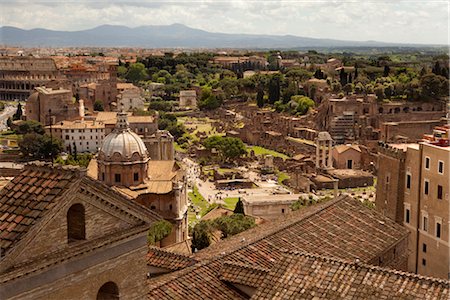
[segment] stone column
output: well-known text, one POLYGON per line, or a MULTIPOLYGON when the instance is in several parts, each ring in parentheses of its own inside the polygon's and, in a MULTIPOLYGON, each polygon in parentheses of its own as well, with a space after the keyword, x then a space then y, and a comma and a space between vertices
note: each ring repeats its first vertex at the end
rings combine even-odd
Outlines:
POLYGON ((326 147, 326 143, 325 141, 321 143, 322 159, 322 165, 325 169, 327 165, 326 158, 326 151, 327 153, 326 149, 327 145, 326 147))
POLYGON ((328 142, 328 163, 327 167, 330 168, 332 168, 332 142, 330 139, 328 142))
POLYGON ((319 146, 320 148, 319 142, 316 138, 316 168, 319 168, 320 166, 320 153, 319 146))

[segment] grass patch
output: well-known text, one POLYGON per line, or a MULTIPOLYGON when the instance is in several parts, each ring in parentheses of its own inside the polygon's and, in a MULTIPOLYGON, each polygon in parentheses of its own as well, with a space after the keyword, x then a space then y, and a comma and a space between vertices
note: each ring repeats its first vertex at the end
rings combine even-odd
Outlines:
POLYGON ((218 170, 217 170, 219 174, 223 175, 225 173, 238 173, 238 170, 234 169, 224 168, 218 168, 218 170))
POLYGON ((228 197, 223 200, 225 203, 225 207, 231 210, 234 210, 239 199, 238 197, 228 197))
POLYGON ((268 149, 258 146, 247 146, 247 151, 249 154, 252 149, 257 156, 271 155, 274 157, 279 157, 285 160, 289 158, 290 157, 282 153, 268 149))
MULTIPOLYGON (((199 192, 197 186, 193 186, 193 191, 188 193, 188 196, 193 205, 195 209, 195 210, 199 212, 200 216, 203 216, 206 212, 209 206, 209 204, 206 200, 199 192)), ((192 223, 197 221, 195 211, 189 211, 188 215, 188 219, 189 223, 192 223)))
POLYGON ((215 128, 212 126, 213 120, 208 118, 183 117, 178 117, 178 122, 184 125, 187 129, 194 130, 194 131, 190 134, 195 135, 199 132, 203 132, 208 134, 211 135, 221 135, 221 134, 217 132, 215 128))
POLYGON ((174 142, 174 150, 177 152, 183 153, 187 153, 187 149, 185 149, 181 148, 179 144, 176 142, 174 142))
POLYGON ((279 184, 283 184, 283 181, 287 179, 290 179, 290 177, 287 173, 281 172, 279 172, 278 175, 278 182, 279 184))

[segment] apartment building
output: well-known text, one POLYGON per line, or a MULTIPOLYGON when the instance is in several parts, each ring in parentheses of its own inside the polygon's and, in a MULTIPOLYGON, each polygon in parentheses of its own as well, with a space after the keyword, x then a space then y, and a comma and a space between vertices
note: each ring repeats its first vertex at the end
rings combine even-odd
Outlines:
POLYGON ((425 135, 422 143, 414 144, 392 145, 380 144, 377 194, 376 203, 377 210, 401 224, 410 230, 409 241, 409 252, 408 270, 423 275, 444 278, 450 278, 449 245, 449 224, 450 155, 449 136, 449 125, 435 128, 432 135, 425 135))
MULTIPOLYGON (((105 124, 101 122, 84 120, 78 120, 74 121, 64 121, 54 125, 51 128, 52 135, 59 138, 63 141, 64 149, 66 152, 71 153, 75 151, 78 153, 86 152, 91 153, 96 153, 100 147, 105 135, 105 124)), ((47 126, 45 131, 50 132, 50 126, 47 126)))

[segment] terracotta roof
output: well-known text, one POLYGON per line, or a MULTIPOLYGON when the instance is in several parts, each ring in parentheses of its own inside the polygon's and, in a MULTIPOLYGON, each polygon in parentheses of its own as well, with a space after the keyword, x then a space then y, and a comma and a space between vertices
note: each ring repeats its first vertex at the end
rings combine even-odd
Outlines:
POLYGON ((179 168, 175 161, 171 160, 172 161, 167 161, 159 160, 161 161, 151 160, 148 165, 148 175, 151 181, 169 181, 173 179, 176 175, 177 172, 176 172, 179 168))
POLYGON ((128 117, 128 121, 130 124, 133 123, 153 123, 155 119, 154 116, 134 116, 132 115, 128 117))
POLYGON ((192 244, 190 239, 186 239, 186 240, 163 247, 163 249, 171 252, 186 255, 191 255, 192 253, 191 246, 192 244))
MULTIPOLYGON (((102 129, 106 126, 101 122, 87 121, 76 120, 78 121, 68 121, 66 120, 51 126, 54 129, 102 129)), ((50 126, 46 126, 47 130, 48 128, 49 130, 50 126)))
POLYGON ((138 87, 131 83, 117 83, 116 86, 118 90, 135 89, 139 89, 138 87))
POLYGON ((147 265, 168 269, 174 271, 193 265, 197 261, 188 256, 159 248, 154 247, 150 247, 147 257, 147 265))
MULTIPOLYGON (((398 271, 352 262, 348 262, 333 258, 304 253, 291 253, 285 255, 270 271, 268 275, 263 279, 251 299, 376 299, 449 299, 449 281, 425 277, 398 271)), ((259 278, 254 275, 251 279, 259 278)))
POLYGON ((339 145, 333 148, 339 153, 342 153, 348 150, 352 149, 356 151, 361 152, 361 150, 359 146, 357 145, 339 145))
MULTIPOLYGON (((149 280, 149 292, 147 296, 148 299, 181 299, 185 300, 190 299, 212 299, 216 300, 229 299, 247 299, 249 298, 229 287, 229 285, 223 281, 218 279, 217 272, 213 267, 220 267, 217 261, 204 267, 200 267, 196 265, 149 280)), ((144 294, 141 298, 145 298, 144 294)))
POLYGON ((220 205, 211 210, 207 213, 200 219, 205 220, 213 220, 223 216, 228 216, 233 214, 234 213, 233 210, 223 207, 220 205))
POLYGON ((0 195, 0 247, 6 252, 26 234, 30 228, 44 216, 46 212, 55 206, 62 195, 71 187, 81 180, 80 172, 75 172, 79 168, 63 167, 52 169, 44 168, 40 165, 29 164, 25 166, 24 170, 1 190, 0 195))
POLYGON ((230 254, 232 261, 258 264, 263 267, 271 266, 270 261, 279 259, 281 251, 288 250, 303 251, 349 259, 359 259, 364 262, 368 262, 400 240, 407 237, 408 231, 401 226, 372 209, 368 209, 360 202, 346 195, 342 195, 333 200, 294 212, 290 217, 259 226, 211 246, 196 253, 196 258, 201 260, 211 258, 223 253, 230 254))
MULTIPOLYGON (((239 281, 248 283, 258 281, 251 276, 262 276, 263 271, 271 269, 283 258, 283 254, 289 251, 302 251, 343 258, 352 261, 358 258, 364 262, 369 262, 394 244, 407 237, 408 231, 401 226, 391 221, 375 211, 364 206, 358 201, 346 196, 341 196, 336 199, 301 210, 292 214, 289 218, 264 224, 215 244, 194 254, 193 259, 200 261, 194 265, 181 270, 152 279, 149 283, 150 290, 149 294, 151 299, 159 299, 180 298, 185 300, 192 299, 242 299, 242 294, 236 295, 228 285, 223 286, 223 279, 230 283, 239 281), (250 271, 239 271, 232 268, 245 265, 249 266, 262 272, 257 273, 250 271), (218 289, 223 293, 218 293, 218 289)), ((288 288, 291 281, 285 283, 288 288)), ((315 271, 320 272, 320 268, 315 271)))
POLYGON ((248 286, 254 287, 258 287, 269 272, 269 269, 254 267, 245 264, 226 262, 221 267, 219 275, 219 279, 232 283, 242 284, 248 286))

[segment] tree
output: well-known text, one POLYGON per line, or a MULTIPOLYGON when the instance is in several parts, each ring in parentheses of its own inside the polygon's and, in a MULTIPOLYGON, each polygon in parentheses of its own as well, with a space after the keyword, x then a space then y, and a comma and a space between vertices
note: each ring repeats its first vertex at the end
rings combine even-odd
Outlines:
POLYGON ((77 155, 77 159, 75 159, 75 157, 70 154, 68 155, 66 159, 63 159, 60 155, 55 161, 55 163, 62 165, 72 165, 77 166, 88 167, 89 163, 93 156, 93 155, 89 153, 85 153, 83 154, 79 154, 77 155))
POLYGON ((354 85, 352 83, 348 83, 343 87, 343 91, 347 94, 345 95, 349 95, 352 91, 353 93, 354 85))
POLYGON ((222 136, 214 135, 207 138, 203 141, 203 146, 209 151, 213 149, 219 150, 221 148, 222 144, 223 137, 222 136))
POLYGON ((172 224, 169 222, 165 220, 160 220, 160 221, 153 223, 150 227, 147 234, 147 238, 148 242, 150 245, 154 245, 169 235, 172 231, 172 224))
POLYGON ((218 108, 222 103, 218 96, 217 96, 213 94, 211 89, 206 87, 205 87, 201 89, 203 90, 202 91, 198 105, 201 110, 210 110, 218 108))
POLYGON ((42 135, 45 133, 45 130, 41 123, 33 120, 29 120, 31 121, 26 121, 20 122, 16 131, 18 134, 22 134, 34 133, 42 135))
POLYGON ((97 100, 94 102, 93 109, 94 107, 94 111, 104 111, 104 109, 103 102, 99 100, 97 100))
POLYGON ((219 153, 222 159, 228 160, 237 158, 247 153, 245 145, 239 138, 229 137, 225 137, 214 135, 216 136, 211 136, 207 138, 203 141, 203 146, 208 150, 216 149, 219 153))
POLYGON ((12 119, 10 118, 8 118, 6 124, 7 122, 7 125, 10 129, 11 127, 13 123, 12 124, 12 119))
POLYGON ((314 107, 315 103, 313 100, 308 97, 297 95, 299 96, 295 96, 291 97, 291 101, 290 104, 293 100, 293 102, 297 103, 296 108, 296 113, 300 115, 305 115, 311 107, 314 107))
POLYGON ((20 104, 20 101, 17 107, 17 109, 14 115, 13 116, 13 120, 21 120, 23 114, 21 102, 20 104))
POLYGON ((77 148, 75 141, 73 143, 73 149, 72 147, 73 151, 73 156, 76 161, 78 159, 78 155, 77 148))
POLYGON ((212 231, 213 229, 211 225, 211 222, 206 220, 202 220, 194 226, 192 234, 192 242, 191 246, 193 252, 200 250, 209 246, 211 242, 210 240, 212 235, 212 231))
POLYGON ((147 79, 148 77, 148 73, 146 69, 144 64, 140 63, 135 63, 131 64, 125 77, 129 81, 133 83, 138 83, 139 81, 143 81, 147 79))
POLYGON ((221 231, 222 233, 222 238, 226 238, 230 236, 234 235, 249 229, 255 226, 255 219, 249 216, 245 216, 242 214, 235 214, 228 216, 223 216, 218 218, 213 221, 214 222, 213 227, 221 231))
POLYGON ((385 89, 383 85, 381 84, 377 84, 377 85, 374 89, 374 91, 377 97, 377 99, 381 101, 381 100, 385 99, 385 89))
POLYGON ((276 75, 274 75, 270 78, 269 83, 268 89, 269 89, 268 93, 268 97, 269 103, 273 104, 275 102, 280 100, 280 77, 277 73, 276 75))
POLYGON ((240 197, 239 196, 238 202, 236 204, 234 211, 235 214, 240 214, 244 215, 244 208, 243 203, 240 197))
POLYGON ((34 133, 27 133, 19 143, 19 148, 23 155, 27 157, 31 157, 37 159, 47 159, 52 157, 56 157, 61 152, 63 148, 62 141, 57 138, 52 138, 46 134, 42 135, 34 133))
POLYGON ((387 64, 386 66, 385 64, 383 72, 383 77, 388 77, 390 72, 390 68, 387 64))
POLYGON ((222 142, 221 151, 223 155, 226 160, 235 159, 247 153, 245 145, 242 141, 241 139, 232 137, 225 137, 222 142))
POLYGON ((434 73, 436 75, 442 75, 441 72, 441 68, 439 62, 440 61, 436 61, 434 67, 432 69, 432 73, 434 73))
POLYGON ((117 69, 118 76, 121 78, 125 78, 126 74, 128 71, 128 70, 125 66, 121 65, 120 64, 121 61, 119 59, 119 65, 117 69))
POLYGON ((448 79, 442 76, 436 75, 432 73, 423 76, 420 78, 419 85, 421 89, 421 96, 427 99, 435 99, 444 96, 448 95, 448 79))
POLYGON ((259 88, 256 97, 257 106, 260 108, 262 108, 264 105, 264 92, 262 88, 259 88))
POLYGON ((311 78, 312 77, 312 73, 302 68, 292 68, 286 73, 286 77, 291 78, 296 82, 299 83, 307 80, 311 78))
POLYGON ((200 250, 209 246, 210 245, 213 232, 220 229, 223 238, 237 234, 251 228, 255 227, 255 219, 252 217, 237 213, 230 216, 225 216, 212 220, 203 220, 196 224, 193 229, 192 236, 192 248, 193 252, 200 250))

